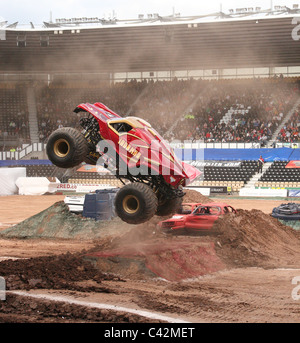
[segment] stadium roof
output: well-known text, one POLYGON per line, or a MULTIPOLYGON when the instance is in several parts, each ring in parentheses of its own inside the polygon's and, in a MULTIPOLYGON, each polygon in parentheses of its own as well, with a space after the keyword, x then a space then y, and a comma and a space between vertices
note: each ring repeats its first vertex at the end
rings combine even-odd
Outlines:
POLYGON ((172 24, 189 23, 203 23, 240 20, 267 19, 285 17, 293 17, 298 14, 300 15, 300 10, 297 5, 294 5, 292 9, 286 6, 275 6, 274 9, 267 9, 263 10, 259 7, 238 8, 229 10, 229 13, 219 12, 204 15, 186 16, 181 16, 179 12, 168 16, 161 16, 157 13, 153 13, 145 15, 141 13, 137 19, 131 19, 119 20, 116 18, 107 18, 109 19, 95 17, 69 18, 59 18, 54 21, 56 22, 49 21, 42 24, 36 24, 32 23, 26 24, 20 24, 17 22, 12 23, 4 22, 0 22, 0 28, 12 30, 35 30, 60 28, 61 29, 68 29, 72 27, 86 29, 115 26, 136 26, 172 24))
POLYGON ((5 38, 0 40, 0 73, 15 72, 46 72, 109 73, 193 70, 293 66, 300 66, 300 12, 298 8, 290 9, 286 8, 273 10, 237 10, 225 15, 221 12, 204 16, 184 17, 178 16, 143 18, 133 21, 118 21, 107 23, 90 22, 85 18, 68 22, 62 20, 39 30, 33 26, 28 29, 20 29, 16 23, 2 26, 5 38))

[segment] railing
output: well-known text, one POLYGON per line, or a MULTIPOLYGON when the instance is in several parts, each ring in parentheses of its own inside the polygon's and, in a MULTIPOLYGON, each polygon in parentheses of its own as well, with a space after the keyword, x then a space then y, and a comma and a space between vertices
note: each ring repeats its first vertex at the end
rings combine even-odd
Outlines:
POLYGON ((20 160, 32 152, 41 152, 45 150, 45 144, 43 143, 33 143, 33 144, 25 146, 23 146, 23 149, 19 151, 8 151, 0 152, 0 160, 7 160, 9 159, 20 160))
MULTIPOLYGON (((213 143, 195 142, 185 141, 183 142, 170 142, 171 147, 175 149, 257 149, 261 148, 261 144, 253 142, 249 143, 213 143)), ((41 152, 45 151, 46 145, 43 143, 34 143, 30 145, 24 146, 23 145, 23 149, 19 151, 8 151, 0 152, 0 160, 10 160, 12 159, 17 160, 21 160, 27 155, 33 152, 41 152)))
POLYGON ((235 143, 227 143, 223 142, 223 143, 212 142, 208 143, 200 142, 195 141, 197 142, 183 141, 185 142, 170 142, 171 147, 173 148, 192 149, 257 149, 261 148, 261 143, 257 142, 241 143, 233 142, 235 143))
MULTIPOLYGON (((262 148, 261 144, 257 142, 243 143, 221 143, 213 142, 215 143, 193 142, 187 141, 181 142, 170 142, 171 147, 175 149, 258 149, 262 148)), ((33 152, 41 152, 45 151, 46 145, 43 143, 32 143, 34 144, 24 146, 22 150, 13 152, 9 151, 4 152, 0 152, 0 160, 14 159, 17 160, 23 159, 25 156, 33 152)), ((275 147, 278 148, 282 147, 293 148, 300 148, 300 143, 283 143, 277 142, 275 147)))
POLYGON ((300 148, 300 143, 298 142, 289 143, 281 142, 276 142, 274 146, 274 147, 279 148, 285 147, 288 148, 300 148))
POLYGON ((279 77, 289 78, 290 77, 300 77, 300 66, 294 66, 257 67, 241 68, 223 68, 205 69, 183 70, 171 70, 157 71, 153 70, 145 71, 110 72, 106 73, 91 73, 83 71, 75 72, 71 72, 55 71, 50 73, 48 72, 19 72, 13 71, 0 73, 0 82, 5 82, 12 81, 16 82, 39 81, 49 83, 56 80, 72 81, 76 80, 85 81, 93 80, 108 81, 113 83, 118 82, 123 82, 127 80, 134 79, 141 81, 146 80, 165 81, 169 81, 175 78, 179 80, 199 79, 206 80, 223 80, 246 79, 253 79, 257 78, 266 79, 276 79, 279 77))

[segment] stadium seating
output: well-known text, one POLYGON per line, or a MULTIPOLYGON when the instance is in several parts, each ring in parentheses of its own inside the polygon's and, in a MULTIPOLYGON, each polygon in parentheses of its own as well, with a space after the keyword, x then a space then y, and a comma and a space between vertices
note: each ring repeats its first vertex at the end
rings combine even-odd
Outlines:
MULTIPOLYGON (((102 175, 95 172, 81 172, 75 171, 71 176, 64 178, 64 182, 80 184, 104 184, 117 187, 120 187, 124 184, 120 181, 114 176, 110 174, 106 175, 102 175)), ((10 166, 8 166, 12 168, 19 167, 26 167, 26 177, 57 177, 60 179, 57 174, 55 165, 41 164, 32 164, 34 165, 26 164, 19 164, 10 166)))
POLYGON ((237 191, 241 189, 252 177, 257 171, 257 165, 256 161, 247 161, 242 161, 240 167, 220 167, 204 166, 204 176, 202 181, 194 181, 191 186, 212 187, 231 187, 233 191, 237 191))
POLYGON ((291 143, 299 141, 300 137, 299 129, 300 123, 300 107, 298 107, 295 112, 290 119, 284 126, 280 131, 277 137, 277 141, 287 143, 291 143))
POLYGON ((29 138, 29 131, 28 112, 27 101, 25 92, 26 88, 20 87, 16 88, 15 87, 11 88, 0 88, 0 134, 4 134, 6 137, 13 136, 17 138, 22 137, 29 138))
POLYGON ((22 167, 26 168, 26 176, 29 177, 51 177, 55 176, 54 173, 56 167, 53 165, 43 164, 37 165, 31 164, 33 165, 27 164, 20 164, 16 165, 13 165, 8 167, 14 168, 15 167, 22 167))
POLYGON ((267 83, 255 81, 237 81, 234 83, 216 83, 205 96, 199 98, 191 110, 188 116, 183 116, 181 120, 173 131, 180 140, 189 139, 193 141, 201 140, 205 142, 259 142, 263 144, 270 139, 285 116, 292 107, 299 94, 299 88, 292 83, 267 83))
MULTIPOLYGON (((255 80, 215 81, 193 80, 179 80, 175 79, 171 81, 144 81, 138 82, 134 80, 112 84, 105 82, 94 84, 82 84, 82 88, 77 82, 54 82, 47 86, 40 84, 35 85, 35 95, 38 118, 39 142, 45 142, 48 136, 56 129, 61 126, 78 126, 80 114, 76 115, 73 111, 78 104, 84 102, 102 102, 122 116, 131 115, 142 117, 148 121, 168 140, 173 139, 212 142, 258 142, 263 143, 271 137, 299 94, 298 82, 292 81, 255 80)), ((18 87, 6 88, 0 88, 0 120, 4 131, 11 133, 15 131, 20 135, 27 139, 29 135, 28 112, 26 94, 26 84, 19 84, 18 87)), ((298 124, 298 116, 291 119, 293 124, 298 124)))
POLYGON ((282 188, 300 188, 300 168, 285 168, 289 161, 275 161, 262 176, 256 184, 256 187, 261 187, 282 188))

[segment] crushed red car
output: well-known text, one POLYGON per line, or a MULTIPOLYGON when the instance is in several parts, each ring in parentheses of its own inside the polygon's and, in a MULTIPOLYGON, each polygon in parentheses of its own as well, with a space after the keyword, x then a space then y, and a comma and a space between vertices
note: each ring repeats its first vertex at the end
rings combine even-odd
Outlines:
POLYGON ((175 212, 178 214, 191 214, 196 208, 197 207, 203 204, 201 203, 182 203, 181 207, 175 212))
POLYGON ((189 232, 208 233, 212 233, 213 224, 220 216, 225 215, 229 213, 236 213, 236 210, 231 206, 225 203, 213 203, 199 204, 194 209, 191 213, 185 214, 185 211, 179 211, 169 219, 159 222, 158 226, 161 231, 165 233, 173 233, 180 234, 189 232))

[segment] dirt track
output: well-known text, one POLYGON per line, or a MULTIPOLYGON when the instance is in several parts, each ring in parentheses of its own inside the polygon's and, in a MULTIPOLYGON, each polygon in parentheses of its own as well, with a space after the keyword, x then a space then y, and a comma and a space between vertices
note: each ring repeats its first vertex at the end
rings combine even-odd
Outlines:
MULTIPOLYGON (((227 231, 218 238, 176 237, 170 239, 153 234, 154 223, 145 230, 145 237, 135 229, 127 232, 115 232, 113 237, 93 240, 33 239, 0 239, 0 256, 4 261, 0 263, 0 275, 6 279, 8 289, 12 292, 27 292, 27 296, 8 292, 6 301, 0 301, 0 322, 107 322, 111 323, 128 322, 165 322, 164 318, 193 322, 300 322, 300 300, 292 299, 292 292, 295 287, 292 283, 292 279, 300 275, 300 250, 296 235, 291 231, 273 223, 272 237, 266 230, 270 228, 267 216, 260 212, 247 212, 255 208, 268 214, 272 208, 279 205, 283 201, 239 200, 227 198, 226 201, 236 207, 247 211, 240 214, 249 220, 244 233, 252 228, 253 236, 236 237, 238 221, 233 218, 223 221, 219 229, 227 231), (178 275, 182 274, 178 280, 156 277, 161 272, 166 273, 166 268, 160 271, 156 267, 166 265, 178 275), (133 312, 100 308, 104 304, 116 305, 134 310, 147 311, 141 314, 133 312), (54 297, 42 300, 28 297, 42 294, 54 297), (139 250, 133 253, 131 249, 135 246, 133 236, 139 241, 139 250), (200 267, 201 260, 195 260, 194 256, 201 256, 206 262, 200 267), (111 253, 119 249, 117 256, 105 256, 105 252, 111 253), (214 270, 208 270, 208 261, 213 261, 214 270), (169 256, 168 251, 173 251, 176 245, 176 255, 169 256), (256 237, 260 237, 266 232, 265 238, 258 242, 256 237), (4 260, 8 257, 21 258, 21 260, 4 260), (148 312, 154 313, 154 318, 147 317, 148 312), (194 268, 178 269, 178 265, 194 268), (261 221, 267 220, 264 227, 260 226, 261 221), (149 249, 155 247, 155 253, 150 253, 149 249), (171 264, 175 257, 178 264, 171 264), (229 223, 232 230, 227 230, 229 223), (210 243, 214 243, 212 251, 210 243), (184 244, 190 248, 182 248, 184 244), (172 245, 172 250, 167 250, 172 245)), ((62 200, 65 196, 25 197, 26 208, 24 208, 24 197, 0 197, 0 222, 4 224, 3 229, 13 223, 17 223, 47 208, 55 202, 62 200)))

